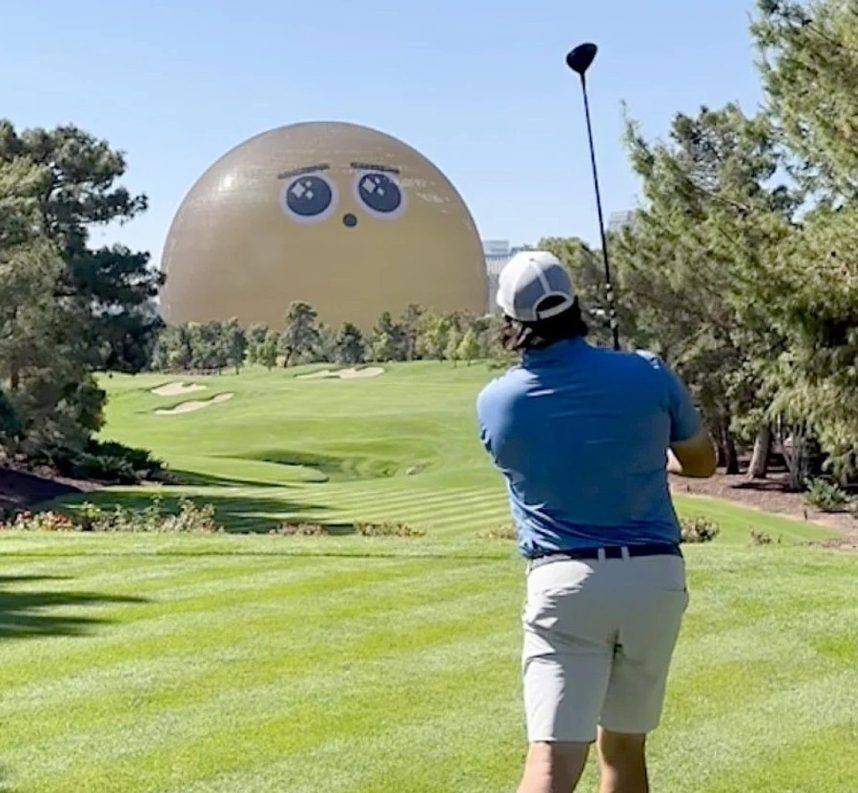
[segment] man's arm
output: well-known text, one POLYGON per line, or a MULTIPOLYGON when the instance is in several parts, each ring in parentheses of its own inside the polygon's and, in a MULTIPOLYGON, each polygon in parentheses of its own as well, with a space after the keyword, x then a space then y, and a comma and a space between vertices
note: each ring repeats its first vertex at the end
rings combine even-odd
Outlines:
POLYGON ((672 443, 668 451, 668 472, 682 476, 704 478, 710 477, 715 472, 716 464, 716 454, 713 442, 707 431, 701 427, 697 434, 684 441, 672 443))

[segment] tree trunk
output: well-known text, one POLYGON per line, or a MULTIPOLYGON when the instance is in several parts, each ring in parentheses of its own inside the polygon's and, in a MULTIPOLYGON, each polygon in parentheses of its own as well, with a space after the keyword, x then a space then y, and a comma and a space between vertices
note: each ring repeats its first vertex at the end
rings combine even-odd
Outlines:
POLYGON ((796 491, 801 490, 804 480, 804 469, 805 465, 804 454, 805 450, 804 429, 800 423, 790 425, 785 423, 779 418, 776 427, 777 442, 789 472, 789 483, 792 490, 796 491))
POLYGON ((738 456, 734 439, 732 433, 728 430, 724 430, 725 474, 739 474, 739 465, 738 456))
POLYGON ((764 425, 758 432, 755 439, 752 456, 747 474, 750 479, 766 479, 767 473, 768 461, 772 443, 772 435, 770 425, 764 425))
POLYGON ((716 452, 717 453, 716 466, 720 468, 726 466, 726 454, 724 438, 724 427, 719 423, 715 428, 716 452))

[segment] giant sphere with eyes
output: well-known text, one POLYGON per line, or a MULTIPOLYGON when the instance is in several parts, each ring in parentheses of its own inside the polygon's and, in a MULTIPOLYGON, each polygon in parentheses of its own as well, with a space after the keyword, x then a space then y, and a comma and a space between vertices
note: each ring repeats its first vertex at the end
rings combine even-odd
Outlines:
POLYGON ((244 325, 257 322, 280 327, 291 301, 304 300, 317 309, 321 320, 333 325, 349 320, 368 330, 384 310, 396 314, 412 303, 437 311, 465 310, 480 313, 487 311, 487 283, 480 241, 471 214, 451 183, 429 160, 403 142, 373 129, 348 123, 314 122, 276 128, 247 140, 216 161, 194 185, 177 212, 166 240, 162 265, 167 278, 160 296, 162 312, 168 323, 236 318, 244 325))

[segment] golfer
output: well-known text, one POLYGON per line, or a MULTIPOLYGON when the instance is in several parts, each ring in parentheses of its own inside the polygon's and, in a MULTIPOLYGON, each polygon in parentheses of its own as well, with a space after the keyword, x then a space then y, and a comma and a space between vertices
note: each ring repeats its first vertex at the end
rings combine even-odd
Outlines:
POLYGON ((497 300, 505 316, 502 334, 506 348, 521 352, 521 363, 483 389, 477 405, 483 443, 506 480, 521 553, 527 558, 522 669, 529 750, 519 793, 570 793, 581 776, 591 742, 597 742, 602 793, 645 793, 648 789, 644 747, 647 734, 659 724, 669 664, 688 599, 679 527, 668 489, 667 470, 687 476, 709 477, 715 468, 714 448, 684 385, 656 356, 646 353, 627 353, 592 347, 584 339, 587 332, 568 272, 552 254, 534 251, 517 254, 501 272, 497 300))

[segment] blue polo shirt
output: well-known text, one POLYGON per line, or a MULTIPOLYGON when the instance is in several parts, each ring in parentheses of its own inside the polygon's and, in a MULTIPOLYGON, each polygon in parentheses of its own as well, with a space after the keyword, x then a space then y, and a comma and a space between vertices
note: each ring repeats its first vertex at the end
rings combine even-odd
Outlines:
POLYGON ((525 352, 521 364, 486 386, 478 397, 477 408, 483 443, 507 481, 512 514, 517 525, 520 553, 529 558, 550 552, 613 545, 680 541, 679 526, 669 493, 666 470, 666 450, 670 444, 689 439, 698 432, 702 423, 685 385, 652 353, 628 353, 592 347, 582 339, 559 341, 544 349, 525 352))

